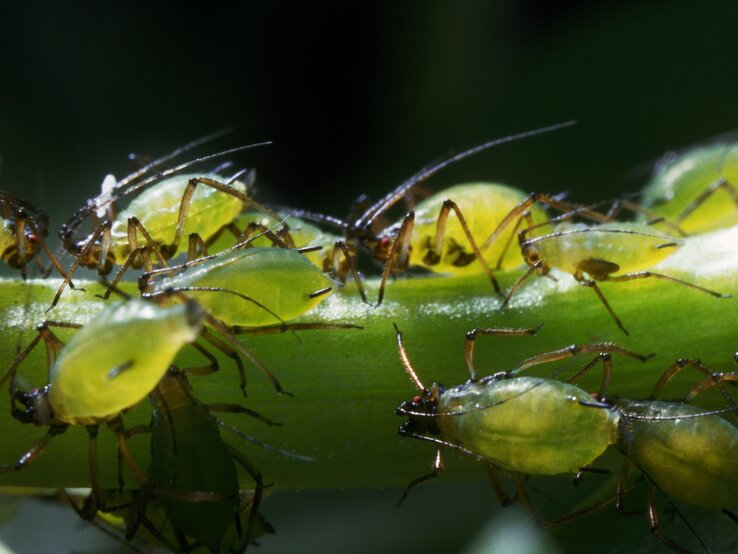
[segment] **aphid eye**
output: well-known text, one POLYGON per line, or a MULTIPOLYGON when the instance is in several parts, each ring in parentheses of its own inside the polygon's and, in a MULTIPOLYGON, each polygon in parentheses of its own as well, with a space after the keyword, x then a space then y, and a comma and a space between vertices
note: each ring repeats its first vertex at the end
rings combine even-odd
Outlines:
POLYGON ((389 246, 391 242, 390 238, 386 237, 382 237, 380 240, 380 246, 385 247, 389 246))
POLYGON ((422 399, 423 398, 419 395, 415 395, 412 399, 412 403, 417 404, 421 403, 422 399))
POLYGON ((34 244, 36 244, 38 240, 38 238, 36 234, 31 232, 26 235, 26 237, 29 243, 34 244))
POLYGON ((539 255, 537 252, 533 252, 529 254, 529 260, 534 263, 539 261, 539 255))

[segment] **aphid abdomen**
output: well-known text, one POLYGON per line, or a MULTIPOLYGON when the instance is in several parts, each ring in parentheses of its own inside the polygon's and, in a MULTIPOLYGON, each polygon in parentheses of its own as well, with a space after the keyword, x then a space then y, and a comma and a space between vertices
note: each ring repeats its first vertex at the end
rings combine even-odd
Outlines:
POLYGON ((461 413, 438 418, 438 425, 444 440, 457 444, 501 467, 512 471, 535 474, 574 473, 593 462, 615 439, 614 412, 580 404, 593 401, 589 394, 575 386, 553 380, 528 377, 465 384, 445 392, 440 398, 438 413, 461 413))
POLYGON ((641 205, 655 214, 677 224, 687 234, 701 233, 738 224, 738 208, 725 191, 715 191, 690 213, 681 219, 684 210, 711 186, 719 180, 724 179, 734 187, 738 187, 738 149, 734 143, 722 143, 691 149, 672 160, 660 164, 653 178, 643 191, 641 205))
POLYGON ((598 260, 617 265, 619 269, 618 273, 628 273, 642 270, 652 267, 675 251, 677 240, 643 224, 617 222, 596 225, 574 224, 559 224, 552 233, 539 241, 532 239, 542 259, 550 266, 572 274, 577 274, 581 267, 581 261, 598 260))
MULTIPOLYGON (((118 264, 122 264, 130 253, 128 242, 128 220, 132 217, 137 218, 146 229, 156 243, 162 245, 171 245, 174 241, 181 203, 185 190, 190 179, 201 177, 222 182, 223 178, 215 174, 181 174, 167 179, 145 190, 130 202, 127 208, 119 213, 114 221, 111 229, 112 249, 118 264)), ((238 198, 203 184, 198 184, 192 197, 187 214, 183 235, 185 239, 191 233, 198 233, 204 240, 216 233, 219 229, 233 220, 244 209, 244 203, 238 198)), ((231 185, 235 191, 242 193, 246 190, 243 183, 236 181, 231 185)), ((187 249, 186 240, 183 240, 177 252, 187 249)), ((144 237, 139 236, 139 243, 146 244, 144 237)))
POLYGON ((236 467, 213 419, 202 407, 193 403, 182 390, 177 378, 165 377, 159 385, 161 396, 153 394, 152 458, 150 472, 159 500, 174 528, 199 541, 213 551, 218 550, 225 534, 234 521, 239 505, 238 491, 239 485, 236 467))
POLYGON ((255 326, 281 323, 274 314, 284 321, 297 317, 319 303, 326 295, 311 297, 314 292, 336 285, 333 281, 296 250, 280 248, 260 248, 239 249, 225 255, 215 257, 203 263, 197 264, 170 278, 162 279, 156 283, 153 294, 162 293, 169 288, 186 290, 188 295, 196 299, 214 316, 230 325, 255 326), (227 292, 233 291, 259 302, 263 307, 227 292), (187 290, 193 288, 211 287, 227 290, 207 291, 187 290))
POLYGON ((111 418, 145 398, 165 373, 178 351, 186 344, 195 340, 201 329, 201 315, 194 304, 179 304, 164 308, 148 302, 134 299, 124 303, 116 303, 108 306, 74 335, 60 354, 51 370, 49 400, 57 419, 70 423, 94 423, 111 418))
POLYGON ((700 506, 717 509, 738 507, 738 478, 735 473, 738 466, 738 429, 720 417, 711 415, 681 419, 657 419, 661 418, 704 413, 703 409, 686 404, 655 401, 632 401, 621 399, 614 404, 621 412, 619 427, 619 447, 662 491, 673 498, 700 506), (639 417, 628 417, 628 413, 639 417))
MULTIPOLYGON (((424 266, 434 271, 460 275, 481 273, 483 269, 477 261, 459 222, 453 212, 449 214, 441 259, 436 259, 434 253, 437 220, 445 199, 454 200, 463 214, 472 235, 479 245, 492 233, 503 218, 527 196, 524 192, 508 186, 494 183, 467 183, 445 189, 419 203, 415 208, 416 219, 411 244, 410 265, 424 266)), ((515 225, 510 225, 497 241, 481 252, 485 260, 492 268, 496 267, 500 256, 504 254, 500 267, 505 270, 518 267, 524 263, 519 251, 514 245, 504 250, 515 233, 515 225)), ((546 214, 536 206, 531 209, 533 221, 539 223, 546 221, 546 214)))

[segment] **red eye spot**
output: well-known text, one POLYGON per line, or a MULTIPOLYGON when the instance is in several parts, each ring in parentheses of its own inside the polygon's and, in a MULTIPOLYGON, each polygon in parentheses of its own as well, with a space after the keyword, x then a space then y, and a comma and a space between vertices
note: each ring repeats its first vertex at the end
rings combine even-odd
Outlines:
POLYGON ((532 252, 534 253, 530 253, 529 258, 530 261, 535 263, 535 262, 539 261, 539 257, 538 253, 532 252))
POLYGON ((390 245, 391 241, 391 239, 387 237, 382 237, 380 240, 380 244, 382 247, 386 247, 390 245))
POLYGON ((422 397, 420 395, 416 395, 412 398, 412 402, 416 404, 418 404, 422 401, 422 397))
POLYGON ((28 233, 27 235, 27 239, 29 243, 34 244, 38 241, 38 238, 36 234, 34 233, 28 233))

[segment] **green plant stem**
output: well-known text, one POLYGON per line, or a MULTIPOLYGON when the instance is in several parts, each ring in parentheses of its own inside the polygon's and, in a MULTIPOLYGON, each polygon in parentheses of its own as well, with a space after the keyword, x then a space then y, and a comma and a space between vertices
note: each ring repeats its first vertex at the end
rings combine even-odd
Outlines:
MULTIPOLYGON (((227 440, 249 456, 278 490, 402 486, 428 469, 433 453, 432 446, 398 436, 396 430, 403 420, 394 413, 396 406, 416 393, 398 358, 393 322, 402 330, 411 361, 426 387, 436 380, 451 387, 467 379, 463 355, 465 332, 475 327, 544 325, 535 337, 477 339, 476 366, 481 375, 507 369, 529 356, 573 344, 613 341, 623 347, 654 356, 644 364, 615 354, 611 393, 633 398, 647 397, 660 374, 679 357, 699 358, 715 370, 730 371, 738 319, 737 298, 720 299, 684 286, 656 279, 601 284, 602 290, 631 334, 627 337, 615 325, 590 289, 577 285, 568 275, 556 274, 558 281, 533 277, 507 308, 498 312, 499 301, 485 277, 451 278, 399 278, 388 286, 387 299, 379 309, 362 304, 352 285, 329 298, 301 321, 353 322, 364 329, 318 330, 242 338, 243 342, 274 372, 293 397, 276 394, 259 371, 247 367, 249 398, 241 398, 233 363, 223 358, 219 373, 190 379, 202 402, 240 402, 283 424, 271 428, 245 416, 223 415, 226 420, 269 445, 315 459, 305 462, 280 455, 223 433, 227 440)), ((57 282, 7 280, 0 283, 0 311, 3 315, 2 368, 9 367, 20 345, 32 340, 34 325, 45 319, 86 321, 103 303, 93 295, 102 289, 94 283, 77 283, 87 291, 69 291, 58 308, 44 315, 57 282)), ((738 297, 738 254, 727 246, 736 243, 736 229, 692 239, 657 270, 738 297)), ((1 485, 52 486, 84 486, 89 483, 85 429, 75 427, 55 438, 32 466, 20 471, 0 475, 1 485)), ((36 442, 46 430, 22 424, 9 417, 7 388, 0 393, 0 435, 3 443, 1 464, 13 463, 36 442)), ((116 451, 112 433, 101 431, 99 449, 105 485, 115 486, 116 451)), ((42 347, 21 366, 22 387, 45 385, 46 361, 42 347)), ((450 480, 483 475, 477 463, 458 461, 454 455, 450 480)), ((533 374, 548 375, 561 367, 573 372, 592 358, 581 354, 577 359, 537 369, 533 374)), ((146 400, 125 416, 126 426, 148 422, 150 410, 146 400)), ((148 459, 148 436, 131 438, 134 453, 144 466, 148 459)), ((201 355, 187 347, 176 361, 180 367, 202 365, 201 355)), ((596 390, 601 374, 596 368, 580 383, 589 390, 596 390)), ((675 384, 674 397, 698 380, 695 375, 675 384)), ((509 287, 520 272, 501 274, 502 283, 509 287)), ((369 282, 369 291, 376 297, 376 283, 369 282)))

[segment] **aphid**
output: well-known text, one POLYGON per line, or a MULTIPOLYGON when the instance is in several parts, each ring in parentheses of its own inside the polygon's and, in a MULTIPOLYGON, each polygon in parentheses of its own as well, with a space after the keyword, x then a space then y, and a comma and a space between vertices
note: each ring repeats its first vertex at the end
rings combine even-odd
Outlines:
POLYGON ((509 289, 503 302, 504 307, 526 279, 535 273, 546 276, 553 267, 570 274, 582 285, 592 289, 617 325, 627 336, 628 332, 605 298, 597 283, 602 281, 619 282, 649 278, 666 280, 698 290, 719 298, 731 298, 730 294, 722 294, 671 276, 647 270, 673 253, 681 242, 644 224, 632 223, 605 223, 595 226, 580 224, 561 223, 556 226, 550 234, 528 238, 529 228, 519 232, 519 242, 522 254, 529 268, 509 289))
MULTIPOLYGON (((482 241, 498 226, 499 220, 526 199, 525 194, 509 187, 493 184, 466 184, 441 193, 425 200, 396 224, 377 230, 380 219, 414 187, 428 179, 446 167, 491 147, 571 126, 575 122, 568 122, 490 141, 428 166, 409 178, 357 217, 345 221, 300 210, 288 210, 295 216, 339 229, 343 234, 345 240, 335 241, 332 247, 324 245, 325 259, 322 267, 330 266, 336 276, 343 281, 352 272, 365 302, 366 297, 359 281, 353 260, 360 247, 367 249, 384 267, 378 295, 378 305, 382 302, 386 282, 391 274, 405 269, 410 265, 417 265, 440 273, 486 273, 498 292, 502 294, 491 267, 508 267, 516 254, 505 255, 507 235, 501 236, 499 242, 482 241)), ((544 216, 533 204, 543 204, 569 211, 574 207, 553 196, 533 195, 530 204, 529 222, 541 220, 544 216)))
POLYGON ((735 142, 719 142, 715 144, 693 148, 677 154, 670 153, 656 166, 655 173, 649 184, 644 189, 640 205, 647 211, 648 215, 662 218, 680 233, 686 235, 710 231, 735 225, 738 221, 738 147, 735 142))
POLYGON ((269 144, 264 142, 232 149, 192 160, 142 179, 145 174, 165 161, 211 138, 205 137, 153 162, 114 184, 100 196, 91 200, 61 228, 60 233, 64 246, 75 258, 67 277, 60 287, 52 303, 52 307, 56 304, 69 278, 79 266, 96 268, 102 276, 108 275, 116 265, 120 267, 116 280, 130 267, 151 270, 155 262, 163 265, 180 251, 183 238, 195 233, 205 239, 216 233, 249 205, 271 215, 269 210, 253 200, 247 192, 247 184, 239 180, 244 170, 227 179, 215 173, 181 174, 184 170, 194 165, 243 150, 269 144), (82 223, 94 215, 105 218, 95 224, 91 233, 83 237, 78 237, 78 230, 82 223), (121 198, 142 190, 118 215, 113 209, 114 203, 121 198))
POLYGON ((157 270, 142 275, 139 282, 143 296, 149 298, 170 296, 174 292, 181 292, 197 300, 215 317, 229 325, 250 327, 282 323, 306 312, 323 300, 331 291, 335 283, 297 250, 285 248, 269 248, 263 247, 245 248, 243 242, 217 254, 197 259, 179 266, 157 270))
MULTIPOLYGON (((174 357, 183 346, 196 340, 200 335, 214 346, 224 351, 237 361, 242 389, 245 395, 245 373, 238 354, 248 357, 266 375, 278 391, 282 390, 276 378, 224 329, 222 324, 204 310, 196 301, 189 299, 182 303, 164 307, 139 298, 108 305, 84 327, 72 323, 46 322, 38 327, 38 335, 19 355, 0 380, 0 386, 10 378, 11 415, 21 422, 49 427, 46 435, 14 464, 0 467, 0 472, 20 470, 28 465, 38 456, 53 437, 65 431, 71 425, 86 425, 90 439, 90 466, 93 492, 99 496, 101 490, 97 479, 96 438, 98 425, 105 422, 118 435, 120 447, 141 484, 146 477, 128 453, 120 412, 136 404, 151 392, 171 364, 174 357), (42 340, 47 348, 50 369, 48 383, 43 389, 26 392, 16 389, 17 368, 42 340), (65 346, 52 331, 50 327, 79 328, 77 332, 65 346), (216 329, 230 344, 230 348, 221 341, 202 332, 205 321, 216 329)), ((199 368, 198 373, 217 371, 217 360, 200 346, 199 349, 212 362, 207 368, 199 368)))
MULTIPOLYGON (((218 420, 210 414, 210 410, 255 414, 239 405, 218 404, 211 408, 200 403, 194 396, 184 374, 172 366, 150 396, 152 401, 151 448, 151 463, 148 470, 149 482, 127 532, 129 538, 134 535, 138 526, 142 524, 166 545, 167 541, 150 518, 152 511, 161 510, 166 514, 165 520, 171 525, 180 550, 188 552, 199 544, 214 552, 221 551, 223 539, 230 527, 235 526, 241 544, 232 551, 243 552, 251 540, 264 490, 262 474, 242 453, 225 443, 220 435, 218 420), (255 483, 254 493, 247 498, 242 498, 236 465, 240 466, 250 474, 255 483), (241 512, 249 508, 248 524, 245 534, 241 528, 241 512), (197 542, 190 545, 188 538, 197 542)), ((272 422, 256 414, 262 421, 272 422)))
POLYGON ((62 268, 57 259, 46 244, 49 222, 48 216, 42 211, 29 203, 14 197, 7 193, 0 191, 0 217, 2 221, 0 228, 0 256, 12 269, 20 269, 23 278, 27 278, 28 270, 28 264, 33 261, 37 263, 45 274, 47 270, 40 261, 39 256, 41 249, 45 252, 52 265, 62 276, 66 276, 66 272, 62 268))
POLYGON ((617 446, 627 457, 618 485, 617 510, 622 513, 624 482, 629 462, 636 465, 654 485, 649 496, 648 516, 651 532, 664 544, 677 552, 689 552, 663 534, 655 505, 655 493, 657 488, 669 497, 694 505, 722 511, 738 525, 738 515, 728 510, 738 508, 738 480, 735 469, 738 465, 738 428, 716 414, 689 404, 697 394, 713 386, 718 387, 728 404, 730 410, 738 419, 738 408, 720 383, 727 382, 738 382, 738 373, 714 373, 697 360, 680 359, 663 373, 649 401, 640 401, 607 397, 602 401, 613 408, 619 416, 617 424, 618 434, 617 446), (705 374, 707 378, 693 388, 683 402, 668 402, 657 400, 667 383, 684 367, 691 367, 705 374))
POLYGON ((574 346, 534 356, 522 362, 513 370, 498 373, 479 379, 473 364, 473 349, 477 335, 518 336, 534 334, 538 329, 489 328, 472 330, 467 334, 465 356, 470 379, 464 384, 448 389, 435 382, 429 389, 423 385, 412 367, 404 347, 401 332, 397 330, 398 349, 406 371, 421 393, 398 407, 396 414, 410 418, 399 430, 399 434, 431 442, 439 446, 432 472, 412 481, 404 491, 403 500, 412 487, 428 479, 436 477, 444 470, 444 448, 449 447, 459 450, 485 463, 497 496, 505 504, 510 499, 501 487, 494 466, 507 471, 515 481, 519 497, 529 511, 535 513, 526 493, 521 474, 543 474, 576 473, 590 465, 616 439, 611 412, 589 406, 593 396, 573 384, 600 360, 604 368, 601 392, 606 388, 610 373, 611 353, 618 353, 643 361, 646 357, 609 343, 574 346), (597 357, 566 382, 551 379, 519 376, 519 372, 533 366, 567 358, 583 353, 597 353, 597 357))

